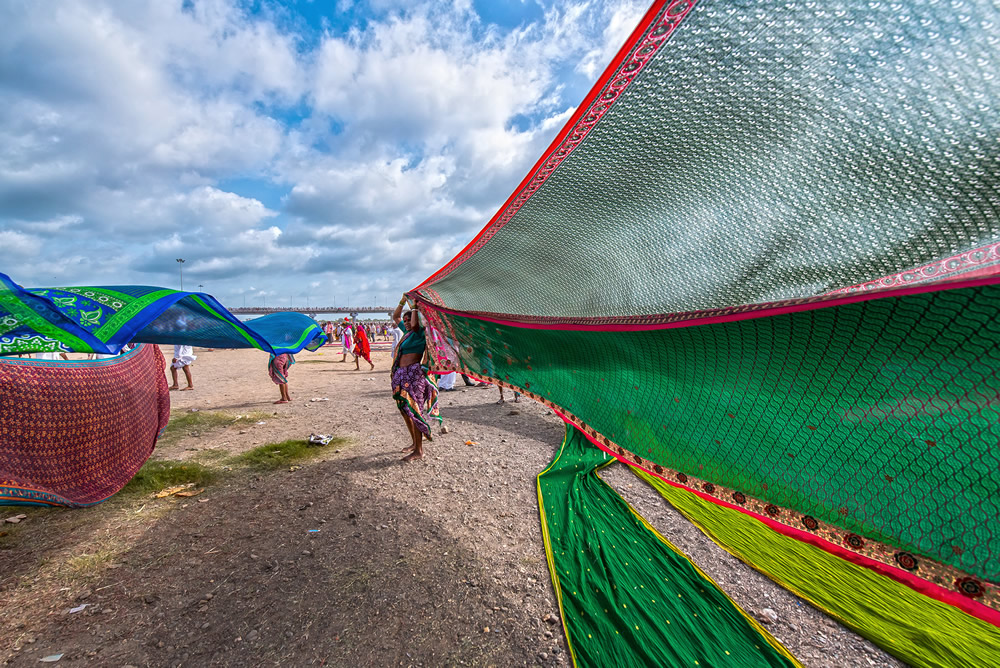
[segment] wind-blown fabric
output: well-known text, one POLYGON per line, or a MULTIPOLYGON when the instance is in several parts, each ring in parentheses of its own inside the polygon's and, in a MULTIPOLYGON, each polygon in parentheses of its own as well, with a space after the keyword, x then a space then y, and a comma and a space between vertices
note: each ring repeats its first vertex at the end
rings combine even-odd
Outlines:
POLYGON ((0 504, 52 505, 79 507, 99 503, 121 489, 131 479, 153 451, 156 439, 169 420, 169 393, 164 373, 165 361, 157 346, 142 345, 122 355, 106 359, 82 361, 54 361, 0 357, 0 504))
POLYGON ((665 538, 649 526, 618 494, 598 477, 597 470, 615 461, 589 445, 578 430, 568 426, 565 441, 550 466, 538 476, 538 497, 550 569, 570 641, 570 651, 575 663, 603 666, 688 666, 730 664, 749 668, 799 665, 775 639, 727 597, 717 585, 665 538))
POLYGON ((148 286, 115 286, 24 289, 4 274, 0 274, 0 355, 36 352, 76 352, 116 354, 130 342, 177 344, 224 348, 256 348, 275 355, 298 352, 304 348, 314 350, 325 342, 325 334, 313 319, 298 313, 275 313, 255 319, 250 323, 241 322, 212 297, 203 293, 183 292, 148 286))
MULTIPOLYGON (((792 555, 787 539, 821 550, 846 573, 859 567, 888 586, 906 586, 917 626, 935 624, 943 604, 996 644, 1000 623, 1000 323, 1000 81, 993 74, 1000 70, 1000 7, 990 2, 834 3, 769 5, 677 0, 653 5, 564 129, 481 233, 451 261, 409 294, 428 318, 435 371, 473 374, 548 404, 604 452, 762 526, 775 553, 792 555)), ((870 627, 859 592, 839 588, 841 619, 915 665, 967 663, 965 641, 943 637, 934 653, 907 652, 870 627)), ((795 586, 812 601, 827 580, 819 577, 795 586)), ((740 557, 769 572, 748 550, 740 557)))

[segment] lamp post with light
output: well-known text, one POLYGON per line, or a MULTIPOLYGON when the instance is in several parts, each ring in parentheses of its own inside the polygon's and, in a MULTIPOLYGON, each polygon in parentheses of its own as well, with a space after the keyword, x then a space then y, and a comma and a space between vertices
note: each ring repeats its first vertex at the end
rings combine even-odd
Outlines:
POLYGON ((179 257, 176 261, 179 267, 180 281, 180 290, 183 291, 183 274, 182 267, 185 260, 179 257))

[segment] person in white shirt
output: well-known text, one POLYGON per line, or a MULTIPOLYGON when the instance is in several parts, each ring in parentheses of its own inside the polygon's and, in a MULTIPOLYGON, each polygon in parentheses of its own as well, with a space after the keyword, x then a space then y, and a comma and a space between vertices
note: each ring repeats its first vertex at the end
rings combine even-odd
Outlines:
POLYGON ((192 346, 186 345, 175 345, 171 368, 172 384, 169 389, 172 390, 193 390, 193 385, 192 374, 190 368, 196 358, 193 352, 192 346), (187 384, 186 388, 179 388, 177 369, 183 369, 187 384))
POLYGON ((404 335, 404 332, 397 326, 393 326, 390 330, 392 337, 392 342, 391 357, 394 358, 397 346, 404 335))

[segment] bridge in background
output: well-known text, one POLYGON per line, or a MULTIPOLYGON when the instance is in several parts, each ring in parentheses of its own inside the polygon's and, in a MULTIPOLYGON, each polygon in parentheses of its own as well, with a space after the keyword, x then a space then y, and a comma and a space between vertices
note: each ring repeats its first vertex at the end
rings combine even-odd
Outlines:
POLYGON ((247 306, 243 307, 226 307, 233 315, 263 315, 282 312, 297 312, 312 316, 319 313, 338 314, 379 314, 385 316, 391 315, 393 308, 378 306, 361 307, 357 306, 352 307, 312 306, 267 307, 247 306))

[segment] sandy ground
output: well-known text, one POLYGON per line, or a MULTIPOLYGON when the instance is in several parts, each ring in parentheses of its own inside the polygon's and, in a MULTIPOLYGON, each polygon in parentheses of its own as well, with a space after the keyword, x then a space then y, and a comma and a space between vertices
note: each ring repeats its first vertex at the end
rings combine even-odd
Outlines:
MULTIPOLYGON (((196 350, 193 392, 172 392, 174 416, 190 411, 265 412, 259 423, 191 434, 156 451, 154 458, 209 460, 205 457, 323 432, 351 439, 295 469, 266 474, 232 473, 194 499, 144 499, 127 503, 113 500, 86 510, 36 510, 0 543, 0 658, 7 665, 37 666, 41 657, 62 654, 59 664, 114 666, 399 665, 568 665, 562 627, 544 620, 557 609, 546 565, 538 517, 535 478, 557 452, 564 425, 543 406, 529 402, 497 404, 497 389, 463 388, 442 395, 441 407, 451 433, 436 436, 423 461, 404 465, 399 458, 408 437, 390 396, 387 352, 374 352, 376 371, 354 369, 329 347, 315 353, 302 352, 290 372, 291 404, 273 405, 279 393, 266 374, 266 356, 258 351, 196 350)), ((747 611, 763 620, 767 608, 778 615, 767 627, 807 667, 899 666, 896 660, 719 549, 621 465, 601 474, 661 532, 683 550, 747 611)))

